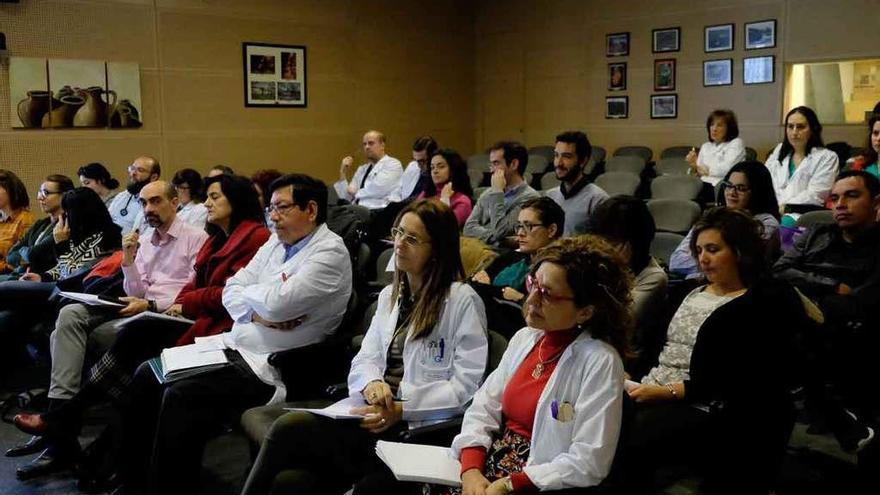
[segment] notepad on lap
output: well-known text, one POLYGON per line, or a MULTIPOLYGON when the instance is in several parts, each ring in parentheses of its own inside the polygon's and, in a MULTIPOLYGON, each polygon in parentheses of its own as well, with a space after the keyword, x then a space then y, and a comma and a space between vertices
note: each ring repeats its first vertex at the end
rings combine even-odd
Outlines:
POLYGON ((376 445, 376 454, 391 470, 397 480, 437 484, 455 487, 461 487, 460 475, 461 464, 450 456, 449 448, 434 446, 383 441, 379 440, 376 445))
POLYGON ((196 344, 164 349, 159 357, 152 358, 149 363, 159 382, 165 383, 206 372, 228 364, 228 360, 223 350, 210 348, 196 344))
POLYGON ((355 415, 350 413, 351 409, 367 405, 363 398, 356 396, 352 396, 341 400, 331 405, 321 409, 309 408, 284 408, 289 411, 300 411, 309 412, 318 415, 335 419, 362 419, 364 415, 355 415))
POLYGON ((59 295, 66 298, 91 306, 100 306, 117 307, 121 308, 127 306, 116 299, 118 298, 111 298, 84 293, 61 291, 60 290, 59 295))
POLYGON ((192 325, 195 321, 182 317, 176 316, 172 316, 162 313, 158 313, 149 311, 145 311, 131 317, 119 320, 114 326, 116 328, 120 328, 133 321, 140 320, 156 320, 169 321, 188 325, 192 325))

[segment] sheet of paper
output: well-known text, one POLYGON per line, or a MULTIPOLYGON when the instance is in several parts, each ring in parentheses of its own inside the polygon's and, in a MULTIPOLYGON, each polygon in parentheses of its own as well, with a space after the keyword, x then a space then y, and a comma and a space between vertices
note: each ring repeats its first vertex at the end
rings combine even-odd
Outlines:
POLYGON ((379 440, 376 446, 376 454, 391 470, 398 480, 438 484, 455 487, 461 487, 460 474, 461 466, 459 461, 451 457, 450 448, 426 445, 391 442, 379 440))
POLYGON ((161 313, 146 311, 125 319, 120 320, 115 324, 115 328, 119 328, 133 321, 143 319, 162 320, 178 322, 184 324, 192 325, 194 321, 186 318, 168 315, 161 313))
POLYGON ((303 411, 334 419, 359 419, 365 417, 362 415, 350 414, 351 408, 360 407, 367 405, 363 398, 356 396, 350 396, 322 409, 304 408, 284 408, 289 411, 303 411))
POLYGON ((59 294, 64 297, 87 305, 98 306, 119 307, 121 308, 126 306, 121 303, 112 302, 98 298, 99 296, 84 293, 60 291, 59 294))
POLYGON ((165 375, 167 376, 177 371, 206 366, 223 364, 229 362, 223 350, 205 348, 196 343, 188 345, 164 349, 161 354, 161 358, 165 375))

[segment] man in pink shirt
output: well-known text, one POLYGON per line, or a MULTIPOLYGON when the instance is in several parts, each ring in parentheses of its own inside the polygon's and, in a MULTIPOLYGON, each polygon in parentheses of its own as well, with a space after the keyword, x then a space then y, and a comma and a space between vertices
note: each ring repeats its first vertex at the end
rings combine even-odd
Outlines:
MULTIPOLYGON (((192 277, 195 257, 208 236, 204 231, 191 226, 176 217, 178 202, 176 189, 166 181, 156 181, 148 184, 139 192, 139 201, 143 208, 144 220, 150 226, 141 235, 135 230, 123 236, 123 251, 122 270, 124 277, 123 287, 127 295, 119 299, 127 305, 121 309, 106 306, 68 305, 61 310, 50 338, 52 365, 49 393, 50 409, 57 407, 79 391, 86 347, 95 347, 103 353, 112 343, 118 330, 116 326, 120 319, 130 317, 145 311, 164 312, 172 305, 178 293, 192 277)), ((17 471, 18 479, 28 479, 66 468, 75 458, 79 448, 78 439, 72 438, 61 442, 55 441, 45 449, 41 455, 17 471)))

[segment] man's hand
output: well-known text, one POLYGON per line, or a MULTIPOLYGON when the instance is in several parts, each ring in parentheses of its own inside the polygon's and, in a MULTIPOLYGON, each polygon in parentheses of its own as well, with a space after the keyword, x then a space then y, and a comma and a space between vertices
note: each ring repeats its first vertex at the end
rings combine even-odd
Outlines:
POLYGON ((340 179, 346 181, 348 180, 347 177, 349 171, 353 164, 353 156, 347 156, 343 158, 340 167, 340 179))
POLYGON ((70 238, 70 230, 67 219, 66 215, 62 215, 58 222, 56 222, 53 228, 53 234, 54 240, 56 244, 62 243, 70 238))
POLYGON ((135 297, 130 297, 120 297, 119 300, 128 304, 127 306, 121 309, 118 314, 123 317, 133 316, 148 310, 149 304, 147 300, 135 297))
POLYGON ((506 477, 504 478, 500 478, 491 483, 486 489, 486 495, 506 495, 510 493, 507 488, 506 477))
POLYGON ((506 179, 504 175, 504 171, 499 168, 494 171, 491 177, 491 186, 492 190, 499 192, 504 192, 506 187, 507 183, 506 179))
POLYGON ((479 469, 473 468, 461 473, 462 489, 462 495, 486 495, 486 490, 491 484, 479 469))
POLYGON ((252 316, 252 322, 271 328, 284 331, 293 329, 301 325, 307 317, 307 315, 303 315, 294 319, 282 322, 275 322, 269 321, 259 316, 255 312, 252 316))
POLYGON ((130 266, 134 263, 139 246, 139 232, 135 230, 125 235, 122 240, 123 256, 122 266, 130 266))

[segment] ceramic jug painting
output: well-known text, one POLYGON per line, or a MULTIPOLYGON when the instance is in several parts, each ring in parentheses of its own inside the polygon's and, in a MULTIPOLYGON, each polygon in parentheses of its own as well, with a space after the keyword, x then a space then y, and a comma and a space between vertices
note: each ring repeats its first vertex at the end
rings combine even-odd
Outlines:
POLYGON ((33 128, 41 127, 43 116, 50 110, 50 91, 38 90, 27 91, 27 98, 21 100, 17 106, 17 114, 24 127, 33 128))
POLYGON ((116 105, 116 93, 98 86, 95 86, 80 90, 77 94, 84 99, 84 103, 76 112, 73 118, 73 127, 103 127, 108 125, 108 120, 110 107, 116 105), (104 101, 103 94, 108 94, 108 101, 104 101))

